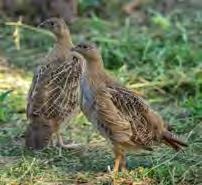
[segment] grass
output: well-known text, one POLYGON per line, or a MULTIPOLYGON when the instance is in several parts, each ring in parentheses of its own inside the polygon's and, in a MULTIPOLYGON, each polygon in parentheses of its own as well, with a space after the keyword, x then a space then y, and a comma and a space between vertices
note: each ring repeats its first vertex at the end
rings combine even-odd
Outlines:
MULTIPOLYGON (((155 147, 154 152, 141 152, 137 154, 129 153, 127 159, 129 172, 120 173, 116 178, 117 184, 131 184, 192 185, 202 184, 202 94, 202 62, 200 33, 202 20, 202 15, 200 11, 188 13, 181 11, 175 11, 168 17, 159 18, 157 14, 152 14, 149 27, 138 26, 130 17, 111 22, 115 18, 103 19, 94 15, 90 18, 85 18, 78 21, 71 27, 74 41, 89 40, 98 44, 102 50, 105 66, 124 83, 144 96, 152 105, 174 128, 177 133, 188 141, 189 147, 183 152, 176 153, 166 147, 155 147), (162 21, 170 22, 166 28, 162 25, 162 21)), ((83 143, 85 147, 79 151, 62 150, 56 147, 51 147, 39 152, 27 151, 24 147, 24 133, 27 123, 25 113, 27 91, 31 82, 32 72, 39 58, 50 49, 53 41, 51 37, 28 29, 20 29, 21 38, 20 42, 21 50, 16 50, 12 35, 15 28, 5 25, 0 32, 1 37, 0 82, 0 184, 25 185, 54 184, 112 184, 112 179, 109 170, 113 164, 113 157, 109 145, 92 127, 81 114, 62 130, 65 138, 83 143)))

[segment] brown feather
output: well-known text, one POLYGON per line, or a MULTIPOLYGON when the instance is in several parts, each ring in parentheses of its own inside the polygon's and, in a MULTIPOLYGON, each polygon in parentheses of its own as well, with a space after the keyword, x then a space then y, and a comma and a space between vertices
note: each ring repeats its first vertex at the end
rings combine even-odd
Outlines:
POLYGON ((82 76, 83 80, 81 83, 82 91, 82 96, 81 107, 88 120, 92 122, 103 136, 111 141, 116 159, 114 167, 115 173, 118 169, 120 164, 123 164, 125 150, 130 149, 141 149, 152 150, 151 146, 152 146, 154 142, 163 142, 177 150, 181 148, 181 146, 187 146, 186 144, 173 136, 168 130, 168 125, 163 120, 160 115, 155 112, 140 96, 121 85, 107 74, 104 68, 101 56, 97 48, 90 45, 82 44, 75 47, 75 50, 81 53, 85 57, 87 62, 86 67, 86 74, 82 76))
MULTIPOLYGON (((163 120, 160 115, 153 111, 151 107, 139 96, 132 91, 126 88, 108 75, 104 69, 102 58, 99 52, 96 47, 90 46, 84 44, 84 47, 81 45, 75 48, 75 50, 81 53, 86 58, 87 62, 87 67, 86 78, 94 95, 95 99, 95 107, 96 111, 95 115, 97 116, 94 120, 98 120, 98 126, 99 124, 103 125, 97 128, 101 130, 102 135, 104 135, 112 140, 113 143, 117 143, 128 146, 135 146, 137 145, 143 148, 150 147, 155 142, 157 142, 167 139, 167 144, 171 141, 165 133, 171 133, 167 130, 169 127, 163 120), (106 129, 106 133, 102 133, 105 131, 106 129)), ((174 140, 172 137, 172 145, 174 141, 179 145, 183 143, 178 140, 174 140)), ((89 114, 87 117, 91 117, 89 114)))
POLYGON ((26 146, 36 148, 36 142, 38 143, 37 146, 44 146, 47 144, 46 139, 50 140, 52 134, 58 130, 60 124, 65 120, 69 120, 79 109, 79 83, 81 75, 83 71, 83 67, 84 59, 81 55, 75 52, 71 51, 71 47, 73 47, 69 31, 65 24, 61 19, 54 18, 47 21, 55 21, 58 27, 58 31, 54 30, 56 37, 56 43, 54 47, 48 55, 43 59, 42 63, 38 66, 33 78, 31 86, 28 94, 27 113, 27 117, 30 121, 30 125, 27 130, 26 146), (49 127, 50 132, 46 132, 47 127, 49 127), (43 133, 42 136, 40 138, 38 133, 43 133), (38 125, 38 129, 32 129, 37 127, 38 125))
POLYGON ((184 149, 181 147, 187 147, 188 145, 184 142, 177 138, 177 136, 176 136, 172 133, 168 131, 167 131, 162 134, 162 138, 165 142, 166 144, 168 143, 171 147, 177 151, 184 149))

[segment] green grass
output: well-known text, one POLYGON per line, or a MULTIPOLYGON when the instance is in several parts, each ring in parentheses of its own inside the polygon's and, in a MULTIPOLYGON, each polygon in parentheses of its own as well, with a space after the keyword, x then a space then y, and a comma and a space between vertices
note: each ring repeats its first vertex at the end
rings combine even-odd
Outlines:
MULTIPOLYGON (((120 17, 119 22, 115 21, 113 16, 105 20, 94 15, 90 18, 81 19, 71 26, 74 42, 88 40, 96 43, 102 50, 105 66, 123 82, 129 87, 140 92, 165 119, 173 126, 175 131, 189 143, 189 147, 183 152, 176 153, 165 146, 155 148, 154 152, 141 152, 137 154, 129 153, 127 159, 129 172, 121 173, 117 176, 117 184, 138 184, 185 185, 202 184, 202 70, 201 37, 199 33, 201 31, 202 15, 200 11, 188 13, 182 11, 173 13, 169 16, 160 19, 158 14, 152 14, 148 28, 139 26, 130 18, 120 17), (164 27, 162 21, 168 21, 170 26, 164 27)), ((108 171, 109 165, 112 169, 113 161, 113 156, 108 143, 94 130, 89 122, 81 115, 74 119, 63 131, 64 139, 83 143, 84 148, 79 151, 62 150, 56 147, 51 147, 39 152, 27 151, 24 147, 24 133, 27 123, 25 112, 27 91, 31 80, 31 74, 40 56, 50 49, 53 41, 50 37, 41 33, 36 33, 27 29, 21 29, 21 50, 16 50, 12 35, 14 27, 5 26, 0 30, 1 39, 1 49, 2 57, 7 59, 6 63, 0 62, 0 106, 0 184, 5 185, 32 184, 36 185, 53 184, 112 184, 111 175, 108 171)))

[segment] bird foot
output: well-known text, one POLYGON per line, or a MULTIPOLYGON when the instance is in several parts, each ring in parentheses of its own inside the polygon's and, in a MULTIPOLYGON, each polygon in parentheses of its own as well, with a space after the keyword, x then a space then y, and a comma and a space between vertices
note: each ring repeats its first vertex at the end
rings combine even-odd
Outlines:
POLYGON ((65 149, 81 149, 82 145, 80 144, 75 143, 71 143, 71 141, 66 144, 63 142, 63 140, 62 136, 58 133, 57 134, 57 146, 58 146, 65 149))
POLYGON ((65 149, 79 149, 83 146, 80 144, 72 143, 70 144, 58 143, 58 146, 65 149))

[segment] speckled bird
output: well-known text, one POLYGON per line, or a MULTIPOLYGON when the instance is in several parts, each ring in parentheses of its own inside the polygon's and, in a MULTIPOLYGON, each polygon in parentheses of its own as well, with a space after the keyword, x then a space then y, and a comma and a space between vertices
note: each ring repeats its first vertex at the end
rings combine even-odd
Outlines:
POLYGON ((116 172, 120 169, 125 169, 126 166, 125 155, 126 150, 136 150, 141 149, 152 150, 152 145, 156 143, 164 143, 177 151, 188 145, 186 143, 177 138, 177 136, 169 131, 167 125, 163 120, 160 115, 155 112, 142 98, 132 91, 123 86, 107 74, 104 68, 102 58, 100 53, 94 44, 87 44, 83 43, 76 46, 73 50, 78 52, 83 55, 86 60, 86 71, 81 80, 81 90, 82 94, 81 105, 82 110, 90 122, 92 122, 101 134, 103 136, 111 141, 115 157, 114 172, 116 172))
POLYGON ((71 51, 71 49, 73 46, 69 30, 67 26, 63 20, 58 18, 50 18, 42 23, 40 26, 51 31, 55 36, 56 42, 53 48, 41 62, 37 68, 34 75, 30 89, 28 95, 27 113, 27 117, 30 121, 30 125, 29 123, 26 134, 26 147, 36 149, 41 149, 45 147, 51 140, 53 133, 56 133, 59 145, 65 148, 73 148, 79 146, 76 144, 69 144, 65 145, 59 132, 59 128, 62 122, 64 121, 68 122, 71 118, 73 116, 78 113, 79 109, 79 82, 83 69, 84 59, 79 53, 71 51))

